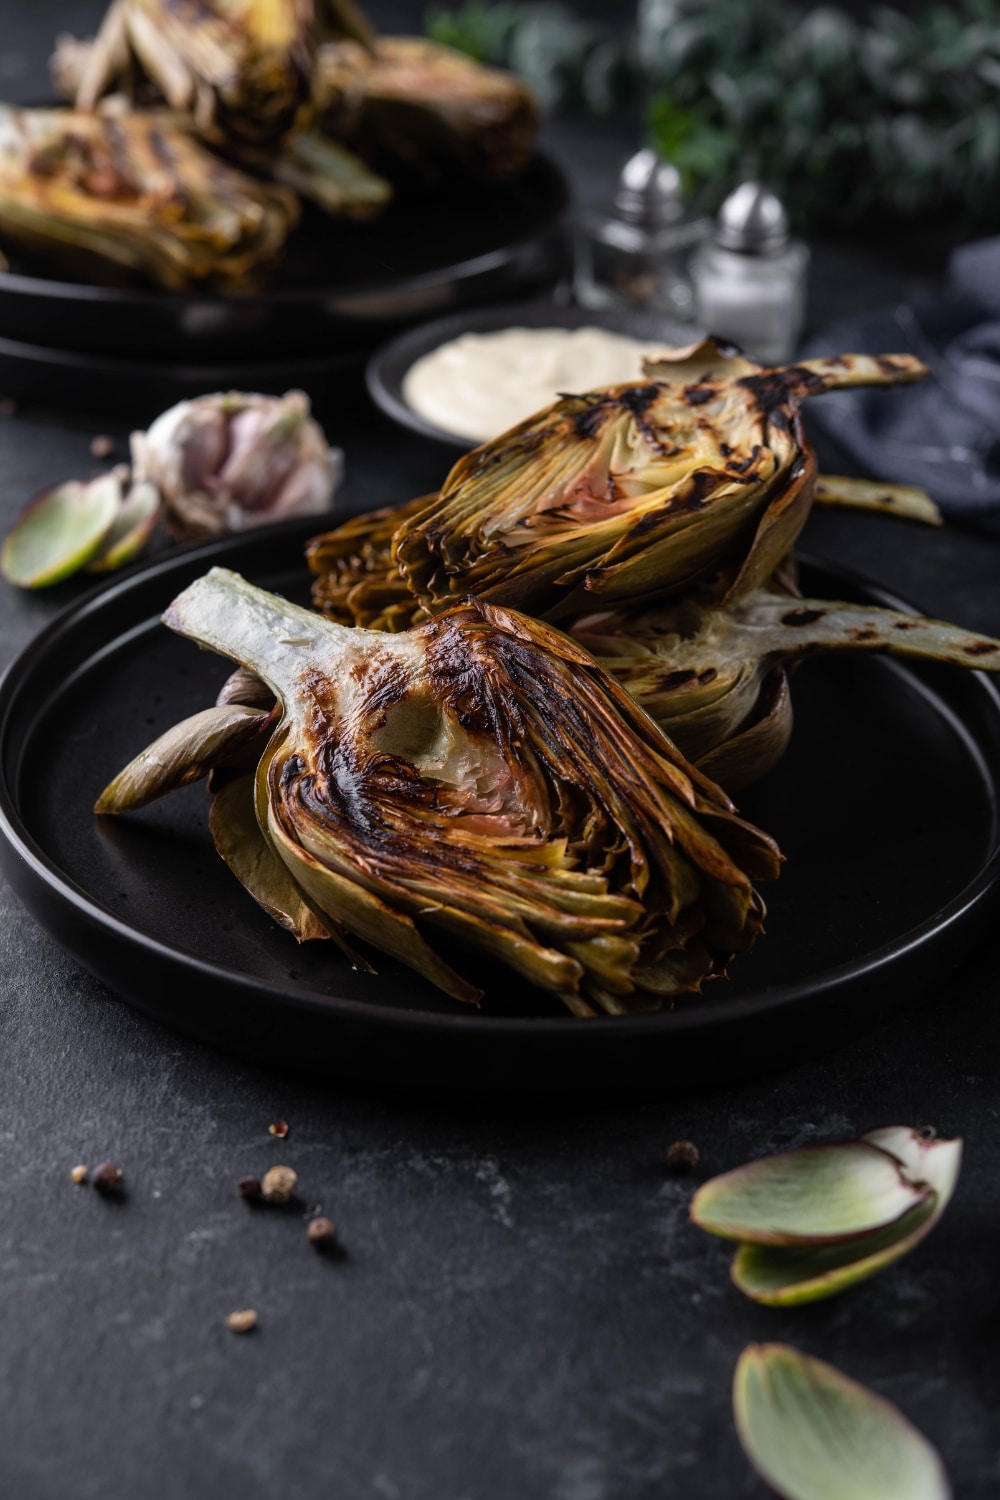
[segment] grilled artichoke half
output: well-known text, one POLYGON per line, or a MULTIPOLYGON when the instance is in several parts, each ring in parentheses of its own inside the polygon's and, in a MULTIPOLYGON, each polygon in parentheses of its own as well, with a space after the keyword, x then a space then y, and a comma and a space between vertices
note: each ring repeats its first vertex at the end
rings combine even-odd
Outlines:
POLYGON ((768 578, 793 545, 811 506, 816 462, 801 427, 799 408, 804 398, 849 385, 892 385, 920 379, 927 370, 913 357, 848 355, 766 370, 709 342, 652 365, 655 378, 563 399, 461 459, 451 471, 435 508, 403 519, 393 538, 393 560, 422 606, 429 610, 468 595, 556 619, 624 601, 634 604, 688 591, 718 572, 740 572, 740 590, 768 578))
POLYGON ((882 608, 798 597, 774 581, 724 605, 701 605, 689 600, 641 611, 627 611, 582 619, 571 632, 700 769, 733 792, 759 778, 781 758, 793 726, 787 668, 801 658, 821 652, 869 651, 1000 672, 1000 642, 946 623, 882 608))
POLYGON ((171 120, 154 114, 96 115, 70 110, 29 110, 0 105, 0 243, 89 279, 115 282, 145 280, 178 292, 210 284, 220 290, 246 290, 277 258, 299 214, 296 199, 287 189, 258 181, 219 160, 171 120))
POLYGON ((369 49, 354 41, 331 42, 321 49, 320 64, 326 97, 324 120, 326 130, 395 181, 439 182, 457 171, 492 180, 510 177, 523 170, 531 158, 538 121, 537 106, 529 89, 512 74, 482 65, 448 47, 415 37, 380 37, 369 49))
MULTIPOLYGON (((199 134, 216 145, 242 141, 255 145, 274 144, 304 128, 314 116, 321 86, 317 61, 318 31, 314 0, 113 0, 92 47, 75 58, 80 72, 75 103, 80 110, 92 110, 104 95, 124 87, 132 95, 139 80, 148 80, 173 109, 191 117, 199 134)), ((64 77, 71 62, 65 54, 64 77)))
MULTIPOLYGON (((460 1000, 477 1002, 480 992, 435 951, 431 939, 504 963, 515 975, 555 994, 577 1015, 655 1009, 722 972, 729 957, 748 948, 761 927, 765 907, 751 882, 776 876, 780 857, 771 839, 738 818, 724 794, 692 768, 577 643, 541 623, 474 601, 397 636, 340 627, 247 584, 236 574, 216 569, 182 593, 163 618, 171 628, 237 661, 276 694, 281 712, 229 703, 178 727, 124 770, 97 802, 98 813, 124 812, 228 759, 259 755, 252 795, 267 859, 280 865, 303 906, 336 938, 351 934, 396 957, 460 1000)), ((231 831, 230 844, 240 845, 250 819, 244 800, 239 834, 231 831)), ((286 899, 275 898, 288 926, 297 926, 286 899)))
MULTIPOLYGON (((388 507, 354 517, 332 531, 317 536, 307 544, 306 559, 314 576, 313 597, 316 608, 336 622, 393 631, 404 629, 429 617, 392 557, 395 532, 406 518, 432 514, 440 499, 435 492, 398 507, 388 507)), ((816 476, 813 500, 822 505, 889 515, 935 526, 942 525, 940 512, 926 492, 912 487, 891 485, 836 476, 816 476)))

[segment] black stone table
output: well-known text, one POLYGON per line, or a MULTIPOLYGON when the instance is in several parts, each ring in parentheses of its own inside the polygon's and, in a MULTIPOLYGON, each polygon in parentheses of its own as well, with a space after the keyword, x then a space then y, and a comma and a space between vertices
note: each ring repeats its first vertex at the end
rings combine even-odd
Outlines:
MULTIPOLYGON (((1000 1013, 993 952, 973 950, 936 994, 816 1062, 738 1085, 636 1098, 398 1097, 378 1088, 326 1087, 229 1061, 144 1020, 69 960, 0 888, 0 1279, 0 1496, 29 1500, 721 1500, 764 1495, 741 1455, 731 1423, 729 1391, 734 1362, 748 1341, 785 1340, 830 1361, 894 1399, 943 1452, 960 1500, 992 1500, 1000 1491, 1000 1013), (899 1266, 831 1302, 784 1312, 753 1307, 728 1284, 729 1249, 686 1223, 692 1181, 665 1170, 665 1148, 682 1136, 700 1147, 698 1179, 768 1151, 899 1122, 964 1136, 967 1159, 956 1199, 930 1241, 899 1266), (235 1179, 283 1162, 299 1171, 303 1206, 257 1212, 237 1197, 235 1179), (124 1168, 128 1193, 116 1203, 70 1181, 72 1166, 109 1158, 124 1168), (306 1242, 303 1208, 320 1206, 337 1221, 344 1255, 320 1257, 306 1242), (258 1329, 240 1338, 223 1326, 227 1313, 256 1308, 258 1329), (284 1141, 268 1133, 277 1120, 290 1124, 284 1141)), ((1000 634, 1000 548, 961 533, 824 513, 811 520, 806 545, 871 575, 931 613, 1000 634)), ((392 430, 360 402, 329 435, 347 449, 344 513, 428 490, 441 475, 441 455, 392 430)), ((0 419, 0 523, 5 529, 29 493, 59 476, 89 471, 94 422, 32 409, 0 419)), ((828 250, 817 263, 815 321, 910 290, 915 276, 878 252, 828 250)), ((5 664, 78 589, 30 597, 0 585, 0 653, 5 664)), ((590 197, 629 144, 577 124, 550 134, 590 197)), ((927 789, 947 816, 947 786, 927 789)), ((125 437, 110 413, 104 430, 125 437)))

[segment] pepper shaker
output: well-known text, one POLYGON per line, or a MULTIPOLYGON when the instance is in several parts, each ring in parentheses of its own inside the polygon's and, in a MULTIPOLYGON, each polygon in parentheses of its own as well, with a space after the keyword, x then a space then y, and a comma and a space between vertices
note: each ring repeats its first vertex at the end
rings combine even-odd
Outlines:
POLYGON ((713 233, 694 253, 690 268, 697 322, 709 332, 734 342, 750 355, 769 365, 792 357, 803 327, 809 250, 802 241, 791 238, 785 209, 775 194, 756 182, 743 182, 721 205, 713 233))
POLYGON ((677 168, 648 147, 634 154, 622 168, 611 214, 590 216, 578 233, 574 290, 577 301, 587 308, 603 309, 619 306, 641 307, 690 320, 694 303, 686 266, 692 250, 709 232, 710 221, 690 216, 684 203, 681 178, 677 168))

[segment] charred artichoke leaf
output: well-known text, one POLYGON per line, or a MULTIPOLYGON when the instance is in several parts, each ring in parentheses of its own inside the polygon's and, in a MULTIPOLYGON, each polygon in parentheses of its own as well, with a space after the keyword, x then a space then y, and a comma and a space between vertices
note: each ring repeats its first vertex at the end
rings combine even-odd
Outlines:
POLYGON ((450 472, 434 510, 403 519, 394 539, 392 557, 427 611, 468 595, 557 619, 624 599, 634 603, 691 590, 721 569, 737 575, 734 587, 742 594, 768 579, 795 542, 811 506, 816 461, 802 431, 799 409, 804 398, 858 384, 891 385, 920 379, 927 371, 914 357, 849 355, 765 370, 710 343, 650 366, 657 378, 564 398, 461 459, 450 472))
POLYGON ((214 145, 235 142, 272 144, 304 128, 313 117, 321 88, 317 59, 318 36, 313 0, 113 0, 82 69, 75 102, 78 110, 93 110, 103 94, 134 85, 133 64, 159 91, 172 109, 190 117, 199 133, 214 145))
POLYGON ((96 803, 94 811, 99 814, 117 814, 138 810, 164 794, 202 779, 216 766, 248 763, 254 767, 266 743, 265 734, 274 722, 269 712, 234 704, 201 711, 169 729, 128 764, 107 786, 96 803), (255 740, 261 741, 256 749, 246 753, 255 740))
POLYGON ((437 503, 437 493, 420 497, 401 507, 384 508, 349 519, 336 529, 313 538, 306 547, 307 564, 316 577, 313 587, 313 603, 323 614, 336 622, 389 631, 403 630, 427 617, 392 558, 393 535, 404 518, 421 514, 437 503))
POLYGON ((224 290, 246 289, 275 261, 299 215, 296 200, 287 189, 249 177, 205 150, 174 117, 157 114, 97 115, 71 110, 26 110, 0 105, 0 238, 13 249, 98 281, 146 280, 177 292, 208 285, 224 290))
POLYGON ((256 902, 280 925, 294 934, 299 942, 329 938, 330 921, 323 921, 310 907, 258 824, 255 809, 254 776, 252 772, 233 778, 214 794, 210 805, 209 826, 218 854, 256 902))
POLYGON ((481 64, 448 47, 416 37, 379 37, 369 48, 347 40, 322 47, 320 63, 326 99, 324 118, 326 130, 394 179, 433 183, 462 172, 488 179, 508 178, 523 170, 531 158, 538 121, 538 108, 530 91, 515 75, 481 64))
POLYGON ((843 476, 818 475, 815 483, 814 500, 819 504, 879 513, 913 520, 937 527, 943 525, 943 518, 939 509, 927 492, 918 487, 883 483, 843 476))
MULTIPOLYGON (((799 597, 771 589, 757 589, 734 603, 700 605, 690 600, 651 609, 584 618, 571 631, 604 668, 643 708, 696 764, 761 720, 766 687, 775 670, 809 654, 856 651, 882 652, 901 657, 938 661, 966 668, 1000 671, 1000 641, 942 622, 888 609, 799 597)), ((774 722, 776 733, 757 743, 756 775, 771 767, 788 734, 774 722)), ((717 760, 711 770, 728 788, 730 783, 717 760)), ((735 785, 746 784, 746 755, 735 785)))
POLYGON ((514 973, 559 995, 576 1013, 648 1007, 698 987, 754 941, 765 910, 752 881, 776 876, 780 857, 772 841, 737 817, 725 795, 692 768, 580 647, 548 626, 473 602, 398 635, 339 627, 216 568, 181 594, 164 617, 167 626, 238 662, 268 686, 282 704, 282 718, 257 766, 257 823, 314 910, 423 973, 456 998, 475 999, 478 992, 438 957, 427 938, 435 933, 504 963, 514 973))

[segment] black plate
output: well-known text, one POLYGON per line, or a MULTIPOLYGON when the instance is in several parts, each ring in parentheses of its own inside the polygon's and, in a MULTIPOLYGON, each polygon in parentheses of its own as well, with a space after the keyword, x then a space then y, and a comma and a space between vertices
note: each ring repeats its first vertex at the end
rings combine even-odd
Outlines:
POLYGON ((321 418, 361 386, 361 374, 366 354, 364 350, 307 358, 302 357, 212 364, 189 364, 87 354, 41 347, 0 337, 0 394, 21 403, 32 403, 104 417, 112 411, 118 420, 147 428, 167 407, 207 392, 236 389, 279 395, 293 388, 307 388, 314 412, 321 418))
POLYGON ((510 327, 559 328, 599 327, 640 339, 682 347, 692 340, 692 329, 666 315, 624 308, 605 311, 555 305, 549 300, 539 300, 475 309, 438 318, 403 333, 381 346, 370 356, 366 368, 366 380, 371 397, 392 420, 417 433, 442 444, 457 454, 467 452, 474 444, 436 426, 411 409, 403 395, 403 380, 415 361, 441 345, 465 333, 486 333, 510 327))
POLYGON ((0 337, 41 348, 184 363, 277 359, 292 355, 328 356, 369 349, 394 328, 471 303, 522 294, 553 281, 561 263, 568 189, 558 166, 539 155, 518 178, 499 184, 463 183, 461 189, 397 197, 382 216, 364 225, 334 219, 308 207, 268 291, 252 297, 180 295, 154 290, 111 289, 52 278, 16 261, 11 272, 0 274, 0 337))
MULTIPOLYGON (((221 560, 264 585, 303 598, 306 590, 300 550, 309 526, 297 522, 177 552, 91 593, 52 623, 13 664, 0 690, 0 854, 6 874, 28 908, 78 960, 134 1004, 184 1031, 232 1050, 337 1074, 371 1074, 391 1084, 605 1087, 761 1068, 803 1050, 830 1046, 944 976, 969 949, 998 877, 997 774, 1000 763, 1000 695, 983 675, 869 658, 816 660, 795 677, 797 729, 785 763, 742 798, 743 811, 777 836, 788 858, 784 875, 769 891, 767 935, 706 993, 662 1015, 581 1022, 514 978, 487 973, 488 995, 481 1012, 455 1004, 393 962, 380 960, 378 978, 354 972, 326 943, 299 948, 252 903, 216 858, 207 832, 205 791, 194 786, 127 820, 96 820, 89 811, 96 793, 132 754, 170 724, 210 702, 228 667, 159 627, 157 617, 179 589, 221 560)), ((814 561, 805 568, 808 591, 886 601, 881 592, 814 561)))

